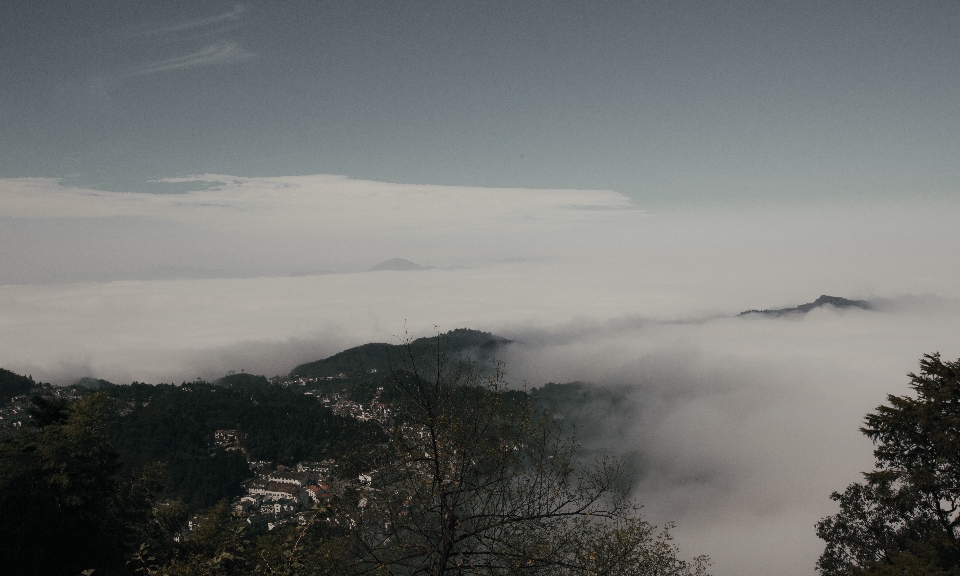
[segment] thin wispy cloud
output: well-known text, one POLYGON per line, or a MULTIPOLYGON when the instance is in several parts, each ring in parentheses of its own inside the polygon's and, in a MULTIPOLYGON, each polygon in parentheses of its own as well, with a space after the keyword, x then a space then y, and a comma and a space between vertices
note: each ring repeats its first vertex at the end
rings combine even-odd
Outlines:
POLYGON ((149 63, 139 67, 130 73, 131 76, 138 76, 160 72, 189 68, 233 63, 252 58, 254 54, 231 41, 220 41, 189 54, 165 59, 149 63))
POLYGON ((151 30, 146 33, 151 34, 167 34, 210 27, 218 26, 225 23, 232 23, 240 19, 241 15, 247 11, 247 7, 238 3, 232 10, 224 13, 212 16, 183 21, 151 30))
POLYGON ((165 45, 177 44, 180 54, 135 65, 125 76, 141 76, 161 72, 197 67, 202 67, 234 63, 254 57, 254 53, 241 46, 238 42, 228 38, 226 34, 241 25, 248 8, 241 4, 236 4, 231 10, 213 15, 190 19, 163 25, 140 28, 131 34, 141 42, 152 43, 160 42, 165 45))

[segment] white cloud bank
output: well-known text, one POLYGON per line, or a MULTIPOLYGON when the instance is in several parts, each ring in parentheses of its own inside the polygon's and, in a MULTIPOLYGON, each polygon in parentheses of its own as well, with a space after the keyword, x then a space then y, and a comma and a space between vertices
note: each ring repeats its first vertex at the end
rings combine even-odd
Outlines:
POLYGON ((227 176, 203 176, 207 181, 224 182, 221 188, 185 194, 133 194, 66 188, 44 178, 0 181, 0 219, 5 222, 0 249, 0 259, 9 265, 0 271, 0 284, 141 277, 155 266, 184 266, 225 271, 241 276, 278 275, 314 270, 359 271, 397 255, 428 265, 442 266, 483 264, 504 257, 552 255, 592 235, 599 224, 640 218, 625 196, 611 192, 563 190, 530 190, 398 185, 351 180, 334 176, 241 179, 227 176))
POLYGON ((948 358, 960 357, 960 255, 959 204, 938 206, 843 205, 793 210, 765 209, 644 213, 615 191, 515 190, 383 184, 336 177, 246 178, 212 175, 199 178, 225 183, 217 189, 185 194, 124 194, 62 187, 51 179, 0 180, 0 366, 61 383, 87 374, 115 381, 177 381, 242 369, 272 375, 366 341, 393 341, 406 325, 419 334, 469 325, 520 340, 507 357, 509 376, 532 386, 576 379, 626 388, 630 400, 621 412, 598 417, 597 434, 612 449, 636 452, 645 464, 638 490, 653 521, 676 519, 683 550, 715 556, 715 574, 812 574, 819 547, 812 523, 833 510, 827 494, 843 487, 870 465, 870 446, 856 431, 861 417, 891 392, 901 392, 921 353, 939 350, 948 358), (884 301, 879 312, 821 310, 797 319, 729 318, 743 309, 784 307, 810 301, 822 294, 884 301), (235 278, 136 280, 163 266, 189 267, 235 278), (360 272, 392 256, 437 268, 418 272, 360 272), (290 277, 290 272, 325 270, 341 273, 290 277))
POLYGON ((924 352, 941 351, 947 359, 960 357, 960 309, 955 302, 926 303, 907 300, 888 303, 881 311, 821 309, 797 318, 722 318, 692 323, 661 323, 634 318, 602 323, 575 322, 549 330, 521 330, 507 334, 524 342, 505 358, 512 377, 538 385, 545 381, 584 380, 614 389, 625 396, 617 407, 599 401, 579 408, 595 417, 592 429, 582 432, 587 448, 623 454, 639 463, 637 493, 650 517, 660 522, 674 518, 681 549, 706 553, 716 560, 715 574, 771 574, 810 575, 823 545, 814 534, 817 520, 836 511, 827 495, 860 478, 858 472, 872 468, 871 445, 857 430, 865 414, 883 402, 887 393, 907 393, 907 376, 924 352))

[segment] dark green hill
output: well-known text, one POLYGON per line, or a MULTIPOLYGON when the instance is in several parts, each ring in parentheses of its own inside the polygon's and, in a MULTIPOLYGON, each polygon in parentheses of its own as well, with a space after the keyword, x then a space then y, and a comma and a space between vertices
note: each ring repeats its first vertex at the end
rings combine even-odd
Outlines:
POLYGON ((35 385, 33 381, 26 377, 17 374, 8 370, 0 368, 0 402, 6 402, 12 397, 28 393, 35 385))
POLYGON ((370 453, 369 441, 374 445, 380 442, 376 426, 336 415, 319 400, 298 390, 268 385, 253 391, 235 388, 216 387, 200 382, 180 386, 135 384, 110 388, 107 392, 127 409, 111 428, 111 439, 124 464, 132 470, 154 461, 165 463, 167 473, 165 497, 181 499, 193 509, 201 509, 212 505, 224 498, 230 499, 241 492, 240 482, 252 475, 246 461, 270 461, 290 466, 304 460, 317 461, 335 457, 345 475, 360 473, 348 456, 370 453), (216 430, 232 430, 238 438, 238 446, 227 449, 216 444, 216 430))
MULTIPOLYGON (((342 376, 346 379, 364 378, 369 374, 387 374, 391 368, 403 365, 407 349, 405 345, 395 345, 380 343, 370 343, 346 350, 327 358, 298 366, 291 371, 291 377, 325 378, 342 376)), ((490 360, 501 347, 511 342, 507 339, 485 332, 463 328, 453 330, 441 335, 439 344, 447 357, 452 359, 465 358, 481 362, 490 360)), ((424 337, 410 343, 410 350, 418 357, 435 351, 438 344, 437 337, 424 337)))
POLYGON ((269 386, 269 382, 265 376, 245 373, 231 374, 217 380, 214 384, 218 386, 234 389, 252 391, 269 386))
POLYGON ((74 382, 73 386, 77 386, 94 390, 98 390, 107 387, 115 386, 115 384, 103 379, 99 379, 91 377, 83 377, 74 382))
POLYGON ((861 300, 852 300, 840 297, 821 295, 818 299, 811 303, 804 304, 791 308, 763 310, 748 310, 740 313, 739 316, 754 314, 760 314, 772 316, 781 316, 791 314, 804 314, 816 308, 827 306, 831 306, 837 308, 858 308, 866 310, 874 309, 869 302, 861 300))
POLYGON ((393 345, 380 343, 370 343, 343 351, 328 358, 300 365, 294 368, 289 375, 293 377, 318 377, 322 378, 342 374, 351 377, 358 377, 372 370, 387 371, 398 359, 398 347, 393 345))
MULTIPOLYGON (((485 332, 464 328, 448 331, 441 336, 449 352, 476 352, 487 355, 502 346, 510 343, 510 340, 485 332)), ((424 337, 413 342, 414 346, 435 346, 436 337, 424 337)))

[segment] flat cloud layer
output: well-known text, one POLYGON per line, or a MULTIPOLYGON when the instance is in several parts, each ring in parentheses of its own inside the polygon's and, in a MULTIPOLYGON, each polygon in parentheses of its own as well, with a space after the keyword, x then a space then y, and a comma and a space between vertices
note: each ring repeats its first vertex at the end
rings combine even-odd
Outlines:
POLYGON ((393 257, 403 257, 425 265, 445 266, 470 265, 508 257, 553 254, 560 229, 589 233, 598 223, 642 218, 625 196, 607 191, 488 189, 457 187, 396 185, 328 176, 248 179, 211 175, 169 182, 204 180, 221 184, 213 189, 183 194, 153 194, 108 192, 62 187, 51 179, 13 179, 0 181, 0 263, 0 284, 141 279, 157 266, 213 270, 228 276, 286 275, 296 272, 324 270, 360 271, 393 257))
POLYGON ((333 176, 254 178, 211 175, 187 179, 221 183, 211 190, 181 194, 114 193, 63 187, 53 179, 0 180, 0 366, 62 384, 87 374, 116 382, 209 379, 239 369, 271 375, 367 341, 394 342, 407 326, 415 336, 464 326, 492 331, 518 341, 506 354, 508 376, 516 385, 581 380, 627 391, 623 407, 599 413, 589 442, 640 459, 637 490, 652 521, 678 520, 678 542, 685 552, 713 555, 716 574, 811 574, 821 546, 812 532, 815 521, 833 510, 827 494, 843 487, 871 464, 869 443, 856 431, 863 414, 883 401, 886 393, 902 393, 921 353, 939 350, 948 358, 960 357, 959 204, 932 207, 879 204, 645 212, 611 191, 485 189, 374 183, 333 176), (822 293, 881 302, 879 311, 825 309, 790 318, 735 318, 741 309, 785 307, 811 301, 822 293), (361 272, 394 256, 435 268, 412 271, 361 272), (192 279, 148 280, 169 269, 189 269, 192 279))

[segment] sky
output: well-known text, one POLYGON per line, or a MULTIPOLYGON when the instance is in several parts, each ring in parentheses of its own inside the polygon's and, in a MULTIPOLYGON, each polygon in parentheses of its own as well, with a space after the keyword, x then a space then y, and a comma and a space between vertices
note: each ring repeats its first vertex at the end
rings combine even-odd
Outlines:
POLYGON ((0 119, 5 137, 0 145, 0 177, 71 177, 75 183, 121 189, 142 184, 142 179, 210 173, 255 176, 334 174, 385 182, 500 187, 612 189, 647 203, 776 203, 828 198, 944 198, 957 194, 960 72, 960 7, 954 1, 887 2, 883 1, 577 2, 422 2, 372 1, 254 3, 109 1, 74 3, 12 0, 0 9, 0 119))
POLYGON ((598 410, 591 447, 642 459, 635 490, 652 522, 677 521, 677 542, 686 555, 710 554, 715 575, 811 575, 822 547, 812 526, 835 509, 828 497, 871 467, 870 444, 857 430, 864 414, 907 386, 907 376, 924 352, 960 358, 960 109, 960 4, 953 2, 492 2, 192 3, 12 1, 0 5, 0 345, 0 366, 62 385, 88 375, 120 383, 214 379, 233 369, 272 376, 355 345, 470 326, 515 340, 504 356, 509 381, 517 387, 578 380, 626 392, 628 400, 617 414, 598 410), (870 300, 874 311, 822 309, 798 318, 737 318, 740 310, 789 307, 812 301, 822 294, 870 300), (425 268, 408 272, 368 270, 389 258, 406 258, 425 268))

